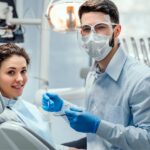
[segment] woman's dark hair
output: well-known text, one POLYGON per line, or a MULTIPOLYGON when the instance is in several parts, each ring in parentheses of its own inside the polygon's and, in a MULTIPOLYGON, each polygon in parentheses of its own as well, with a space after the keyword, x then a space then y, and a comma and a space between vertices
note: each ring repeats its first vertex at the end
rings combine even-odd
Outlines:
POLYGON ((2 62, 14 55, 16 55, 24 57, 26 61, 27 65, 29 65, 30 61, 29 55, 27 54, 24 48, 20 48, 20 47, 13 43, 9 43, 1 45, 0 46, 0 67, 2 63, 2 62))
POLYGON ((84 13, 93 12, 101 12, 109 15, 110 16, 111 22, 116 23, 118 24, 119 22, 119 14, 117 6, 111 1, 109 0, 88 0, 86 1, 80 6, 79 11, 79 17, 81 21, 82 16, 84 13))

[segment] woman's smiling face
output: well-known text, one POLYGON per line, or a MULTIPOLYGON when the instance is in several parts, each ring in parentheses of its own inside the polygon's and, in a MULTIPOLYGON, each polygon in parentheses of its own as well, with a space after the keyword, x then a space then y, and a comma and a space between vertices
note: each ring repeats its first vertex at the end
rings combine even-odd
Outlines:
POLYGON ((21 95, 23 91, 25 85, 28 79, 27 70, 27 63, 25 58, 21 56, 15 55, 15 54, 10 57, 4 60, 1 65, 0 68, 0 91, 2 95, 8 98, 15 98, 21 95))

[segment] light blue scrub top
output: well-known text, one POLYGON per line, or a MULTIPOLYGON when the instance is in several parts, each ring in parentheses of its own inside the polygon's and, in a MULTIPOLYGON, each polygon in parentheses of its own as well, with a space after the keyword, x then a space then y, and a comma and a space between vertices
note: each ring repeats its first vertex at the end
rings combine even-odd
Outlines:
POLYGON ((127 56, 121 47, 117 51, 112 59, 108 65, 104 73, 101 73, 98 69, 96 63, 92 68, 87 77, 86 83, 87 95, 86 107, 88 111, 90 111, 101 119, 101 122, 98 129, 96 134, 87 134, 87 144, 88 150, 150 150, 150 69, 146 66, 138 62, 132 58, 127 56))

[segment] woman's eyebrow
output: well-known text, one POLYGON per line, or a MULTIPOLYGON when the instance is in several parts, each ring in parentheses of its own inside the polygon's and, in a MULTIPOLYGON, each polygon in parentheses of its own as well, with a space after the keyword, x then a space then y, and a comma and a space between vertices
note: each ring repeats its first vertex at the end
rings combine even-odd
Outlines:
MULTIPOLYGON (((16 70, 18 68, 14 67, 10 67, 12 66, 8 67, 8 69, 11 69, 16 70)), ((27 69, 27 67, 25 66, 20 69, 27 69)))
POLYGON ((17 68, 13 67, 8 67, 8 69, 12 69, 15 70, 17 68))

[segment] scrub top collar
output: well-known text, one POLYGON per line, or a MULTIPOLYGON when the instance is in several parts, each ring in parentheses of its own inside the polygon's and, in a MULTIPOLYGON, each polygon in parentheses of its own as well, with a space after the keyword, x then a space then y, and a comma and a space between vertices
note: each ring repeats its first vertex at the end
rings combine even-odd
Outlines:
POLYGON ((127 56, 123 49, 122 50, 121 44, 118 49, 112 58, 107 67, 105 71, 106 72, 101 72, 101 71, 98 66, 98 62, 96 60, 90 70, 93 72, 95 72, 97 74, 101 74, 105 73, 109 75, 114 81, 117 81, 118 80, 122 70, 127 58, 127 56))
POLYGON ((116 81, 118 80, 122 70, 127 59, 127 55, 126 54, 120 45, 118 49, 116 52, 109 63, 107 67, 105 72, 115 81, 116 81))

